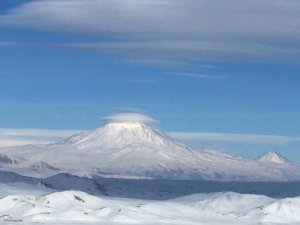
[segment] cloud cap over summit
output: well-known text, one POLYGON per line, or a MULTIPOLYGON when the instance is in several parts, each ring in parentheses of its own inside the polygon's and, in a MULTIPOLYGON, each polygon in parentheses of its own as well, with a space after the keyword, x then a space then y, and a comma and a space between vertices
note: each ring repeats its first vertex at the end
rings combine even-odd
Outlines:
POLYGON ((138 113, 119 113, 103 118, 106 124, 111 123, 137 123, 149 125, 153 125, 153 124, 158 122, 158 121, 144 114, 138 113))

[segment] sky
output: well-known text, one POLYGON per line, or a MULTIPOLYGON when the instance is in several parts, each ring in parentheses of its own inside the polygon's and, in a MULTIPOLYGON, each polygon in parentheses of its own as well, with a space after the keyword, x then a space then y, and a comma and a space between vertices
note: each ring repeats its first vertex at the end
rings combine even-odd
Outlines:
POLYGON ((73 131, 89 130, 101 126, 104 118, 115 113, 126 112, 134 112, 146 114, 158 121, 155 126, 192 145, 203 147, 209 147, 252 158, 265 151, 275 150, 300 164, 300 87, 300 2, 295 0, 228 0, 224 1, 210 0, 58 0, 5 0, 0 3, 0 145, 30 142, 36 136, 50 132, 51 139, 69 135, 73 131), (52 134, 56 129, 57 135, 52 134))

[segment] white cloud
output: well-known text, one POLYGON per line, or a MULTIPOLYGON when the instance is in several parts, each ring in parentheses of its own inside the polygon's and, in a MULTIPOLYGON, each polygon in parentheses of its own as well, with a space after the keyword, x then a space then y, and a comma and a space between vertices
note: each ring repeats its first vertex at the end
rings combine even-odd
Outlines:
POLYGON ((8 137, 10 138, 6 139, 2 137, 0 137, 0 148, 13 147, 17 146, 21 146, 33 144, 36 145, 45 144, 52 143, 48 141, 37 140, 33 139, 35 140, 30 139, 20 140, 16 138, 8 137))
POLYGON ((23 137, 24 135, 28 137, 34 137, 38 136, 43 137, 59 137, 63 136, 70 135, 74 134, 74 132, 79 132, 76 130, 52 130, 34 129, 0 129, 0 135, 3 136, 14 136, 23 137))
POLYGON ((189 78, 200 79, 223 79, 227 78, 227 76, 219 75, 202 74, 192 73, 187 73, 178 72, 174 73, 170 73, 170 75, 177 76, 185 77, 189 78))
POLYGON ((129 60, 151 63, 155 59, 154 63, 159 64, 159 59, 163 62, 174 62, 200 60, 234 60, 257 59, 284 58, 300 57, 300 51, 299 47, 300 41, 300 2, 293 0, 253 0, 249 1, 243 0, 230 0, 226 1, 214 0, 109 0, 41 0, 23 4, 4 15, 0 16, 0 25, 17 26, 66 32, 76 32, 86 35, 93 34, 103 39, 114 41, 90 43, 74 43, 67 46, 74 47, 97 49, 101 51, 108 51, 123 55, 129 60))
POLYGON ((120 113, 118 114, 112 115, 104 118, 104 121, 108 123, 139 123, 148 124, 150 125, 157 122, 157 121, 150 117, 144 114, 138 113, 120 113))
POLYGON ((264 135, 248 134, 244 134, 222 133, 212 133, 190 132, 169 132, 168 134, 174 138, 181 140, 190 141, 214 141, 219 142, 240 143, 263 144, 283 144, 300 141, 300 137, 281 136, 273 135, 264 135))
POLYGON ((4 47, 19 46, 23 46, 23 44, 22 43, 14 42, 8 42, 0 41, 0 47, 4 47))
POLYGON ((62 140, 76 133, 78 133, 81 131, 73 130, 50 130, 28 129, 0 129, 0 147, 18 146, 30 144, 46 144, 62 140))

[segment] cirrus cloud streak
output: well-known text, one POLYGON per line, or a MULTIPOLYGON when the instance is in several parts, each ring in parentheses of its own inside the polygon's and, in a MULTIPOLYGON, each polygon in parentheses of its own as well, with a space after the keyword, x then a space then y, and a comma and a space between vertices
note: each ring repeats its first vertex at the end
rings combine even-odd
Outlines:
POLYGON ((0 25, 26 27, 33 29, 47 30, 76 33, 87 36, 92 34, 100 40, 93 42, 77 42, 62 45, 74 48, 94 49, 104 52, 113 52, 121 55, 129 61, 151 62, 160 60, 164 62, 172 62, 206 60, 235 60, 292 58, 300 56, 300 2, 292 0, 267 0, 263 1, 257 0, 248 1, 244 0, 229 0, 225 2, 218 0, 188 0, 184 1, 174 0, 114 0, 110 1, 102 0, 40 0, 22 4, 5 14, 0 16, 0 25))
POLYGON ((300 137, 283 136, 273 135, 268 135, 246 134, 224 133, 211 133, 191 132, 171 132, 168 134, 174 138, 186 141, 205 141, 228 142, 242 143, 259 144, 285 144, 293 142, 297 142, 300 141, 300 137))
POLYGON ((0 147, 20 146, 24 145, 33 144, 48 144, 50 143, 59 141, 64 139, 76 133, 80 133, 80 131, 74 130, 52 130, 32 129, 0 129, 0 147))

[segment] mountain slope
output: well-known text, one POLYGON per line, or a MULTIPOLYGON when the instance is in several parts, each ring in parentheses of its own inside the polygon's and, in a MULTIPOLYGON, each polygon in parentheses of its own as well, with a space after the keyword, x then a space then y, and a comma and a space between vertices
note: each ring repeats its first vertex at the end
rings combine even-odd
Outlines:
MULTIPOLYGON (((45 146, 29 146, 1 149, 0 152, 10 156, 21 157, 29 161, 31 160, 45 162, 54 168, 58 168, 60 172, 69 173, 75 175, 92 177, 97 176, 110 177, 164 179, 194 179, 230 181, 283 181, 300 180, 300 169, 292 164, 284 163, 271 163, 262 161, 248 160, 215 151, 202 149, 194 149, 176 141, 162 132, 155 129, 145 124, 137 122, 111 122, 100 128, 90 132, 75 135, 61 142, 45 146)), ((23 169, 15 172, 24 173, 28 173, 23 169)), ((54 170, 51 170, 52 175, 59 173, 54 170)))
POLYGON ((16 159, 12 157, 6 156, 8 155, 0 154, 0 168, 3 166, 8 165, 12 165, 19 164, 19 161, 16 159))

